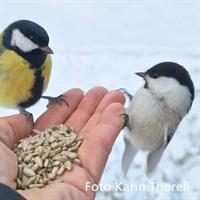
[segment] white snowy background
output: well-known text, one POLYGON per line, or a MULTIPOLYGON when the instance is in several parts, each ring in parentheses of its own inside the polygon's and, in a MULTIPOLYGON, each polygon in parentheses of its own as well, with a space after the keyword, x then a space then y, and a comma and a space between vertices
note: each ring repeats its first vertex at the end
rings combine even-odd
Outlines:
MULTIPOLYGON (((154 176, 149 179, 144 175, 145 161, 145 157, 144 153, 138 154, 132 165, 127 177, 123 180, 121 177, 120 165, 122 154, 124 148, 122 131, 114 146, 100 183, 114 185, 115 181, 121 181, 128 184, 138 184, 136 183, 148 184, 148 180, 157 180, 162 183, 171 184, 188 181, 190 185, 189 191, 181 192, 143 191, 145 192, 118 192, 114 191, 97 193, 96 200, 133 200, 131 199, 140 200, 195 200, 200 199, 200 142, 199 138, 200 128, 200 120, 199 116, 200 108, 200 0, 165 0, 161 1, 155 0, 138 1, 134 0, 82 0, 49 1, 35 0, 29 1, 23 0, 19 1, 15 0, 0 0, 0 30, 2 30, 10 23, 19 19, 30 19, 42 25, 48 32, 50 36, 50 45, 54 52, 53 59, 53 69, 50 83, 46 94, 54 96, 74 87, 80 87, 86 91, 92 87, 98 85, 104 86, 111 90, 123 87, 133 93, 143 84, 142 80, 134 75, 134 72, 145 70, 162 61, 172 61, 177 62, 185 66, 190 73, 195 85, 196 91, 196 97, 189 115, 183 120, 165 153, 154 176)), ((46 101, 41 101, 28 110, 33 113, 35 117, 39 116, 45 109, 46 101)), ((0 116, 15 114, 16 110, 8 110, 0 108, 0 116)))

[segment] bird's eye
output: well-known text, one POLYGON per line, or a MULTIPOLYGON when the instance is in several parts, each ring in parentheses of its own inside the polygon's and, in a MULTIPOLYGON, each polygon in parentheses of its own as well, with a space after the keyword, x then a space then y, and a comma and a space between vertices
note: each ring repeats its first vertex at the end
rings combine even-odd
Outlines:
POLYGON ((29 39, 32 40, 35 38, 33 36, 29 36, 29 39))
POLYGON ((154 73, 150 76, 155 79, 159 77, 159 74, 155 73, 154 73))

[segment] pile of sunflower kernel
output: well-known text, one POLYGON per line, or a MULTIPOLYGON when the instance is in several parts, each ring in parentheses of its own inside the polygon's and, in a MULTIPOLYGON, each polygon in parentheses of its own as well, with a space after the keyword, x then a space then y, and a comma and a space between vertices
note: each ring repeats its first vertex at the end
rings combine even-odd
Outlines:
POLYGON ((71 171, 74 164, 81 165, 77 152, 82 142, 82 140, 75 131, 61 124, 59 125, 53 126, 43 131, 41 131, 34 129, 32 130, 33 134, 32 134, 27 138, 21 139, 18 144, 15 145, 14 150, 17 157, 18 163, 18 173, 16 181, 17 185, 17 189, 39 188, 51 183, 55 181, 56 177, 62 175, 64 171, 71 171))

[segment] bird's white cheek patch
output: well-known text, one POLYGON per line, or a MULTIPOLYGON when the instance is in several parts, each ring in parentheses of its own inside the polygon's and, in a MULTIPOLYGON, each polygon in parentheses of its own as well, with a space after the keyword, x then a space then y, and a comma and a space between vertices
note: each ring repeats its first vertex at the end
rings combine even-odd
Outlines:
POLYGON ((15 46, 18 47, 21 51, 25 52, 23 53, 29 52, 35 49, 39 48, 39 46, 33 42, 17 29, 14 29, 12 33, 11 44, 13 46, 15 46))

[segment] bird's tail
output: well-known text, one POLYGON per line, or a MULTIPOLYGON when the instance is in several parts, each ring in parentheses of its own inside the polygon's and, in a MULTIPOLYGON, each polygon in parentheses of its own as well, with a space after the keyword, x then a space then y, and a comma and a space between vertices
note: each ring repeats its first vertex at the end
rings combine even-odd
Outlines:
POLYGON ((137 152, 137 150, 132 144, 130 140, 127 136, 126 134, 124 138, 125 147, 124 154, 123 152, 122 162, 121 164, 123 176, 125 177, 127 173, 134 158, 137 152))
POLYGON ((146 174, 149 178, 152 175, 156 168, 161 158, 166 147, 166 145, 163 145, 161 146, 157 149, 153 151, 148 154, 147 161, 146 174))

